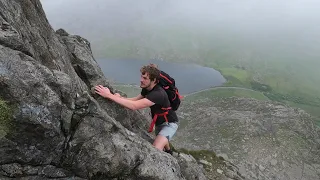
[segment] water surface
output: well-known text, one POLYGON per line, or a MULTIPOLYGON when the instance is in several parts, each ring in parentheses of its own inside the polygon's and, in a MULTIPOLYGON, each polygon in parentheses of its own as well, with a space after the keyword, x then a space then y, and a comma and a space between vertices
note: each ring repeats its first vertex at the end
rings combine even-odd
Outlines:
POLYGON ((130 60, 100 59, 96 59, 106 77, 115 83, 124 84, 131 84, 140 85, 140 69, 143 65, 151 63, 157 64, 159 68, 167 73, 176 80, 176 85, 179 89, 180 93, 185 94, 216 86, 220 86, 226 81, 224 77, 220 74, 220 72, 214 69, 193 64, 185 64, 156 60, 130 60))

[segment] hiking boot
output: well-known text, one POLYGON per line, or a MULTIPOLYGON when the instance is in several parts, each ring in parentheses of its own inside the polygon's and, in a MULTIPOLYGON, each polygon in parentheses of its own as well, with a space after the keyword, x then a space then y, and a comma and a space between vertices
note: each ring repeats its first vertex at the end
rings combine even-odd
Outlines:
POLYGON ((170 154, 173 155, 173 152, 170 148, 169 150, 166 150, 164 151, 170 154))

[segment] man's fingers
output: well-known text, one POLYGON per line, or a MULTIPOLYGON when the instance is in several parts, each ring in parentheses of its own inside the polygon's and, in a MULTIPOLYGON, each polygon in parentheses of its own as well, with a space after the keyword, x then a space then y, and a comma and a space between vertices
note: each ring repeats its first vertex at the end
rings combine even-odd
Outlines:
POLYGON ((97 90, 101 90, 103 89, 99 86, 96 86, 95 89, 97 90))
POLYGON ((104 89, 104 86, 100 85, 98 86, 102 89, 104 89))
POLYGON ((103 88, 103 86, 101 85, 96 85, 95 88, 103 88))
POLYGON ((99 91, 96 91, 94 92, 98 94, 101 95, 101 92, 99 91))
POLYGON ((103 94, 107 94, 110 93, 110 90, 107 88, 101 85, 96 85, 98 86, 95 86, 94 90, 96 91, 94 92, 102 96, 103 94))
POLYGON ((109 89, 101 85, 100 85, 96 87, 96 89, 103 90, 109 89))

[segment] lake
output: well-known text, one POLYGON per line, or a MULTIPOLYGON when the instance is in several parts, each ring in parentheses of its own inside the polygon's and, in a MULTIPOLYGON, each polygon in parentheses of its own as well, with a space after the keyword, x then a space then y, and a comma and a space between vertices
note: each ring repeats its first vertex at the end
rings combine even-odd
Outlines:
POLYGON ((119 60, 111 59, 96 59, 101 68, 105 76, 114 83, 121 84, 131 84, 140 85, 140 67, 146 64, 153 63, 157 64, 160 69, 167 73, 176 80, 176 86, 178 87, 181 94, 185 94, 198 91, 204 89, 217 86, 221 86, 226 80, 220 73, 220 72, 214 69, 193 64, 176 63, 164 61, 156 60, 135 60, 123 59, 119 60))

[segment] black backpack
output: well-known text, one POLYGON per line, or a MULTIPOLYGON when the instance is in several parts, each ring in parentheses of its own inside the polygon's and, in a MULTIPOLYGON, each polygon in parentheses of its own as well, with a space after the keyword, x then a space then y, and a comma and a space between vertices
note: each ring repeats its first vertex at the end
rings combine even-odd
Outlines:
POLYGON ((159 84, 166 92, 168 96, 169 100, 170 101, 172 110, 176 111, 179 107, 181 102, 182 97, 179 93, 178 89, 175 85, 175 80, 166 73, 162 71, 161 71, 159 80, 159 84))

